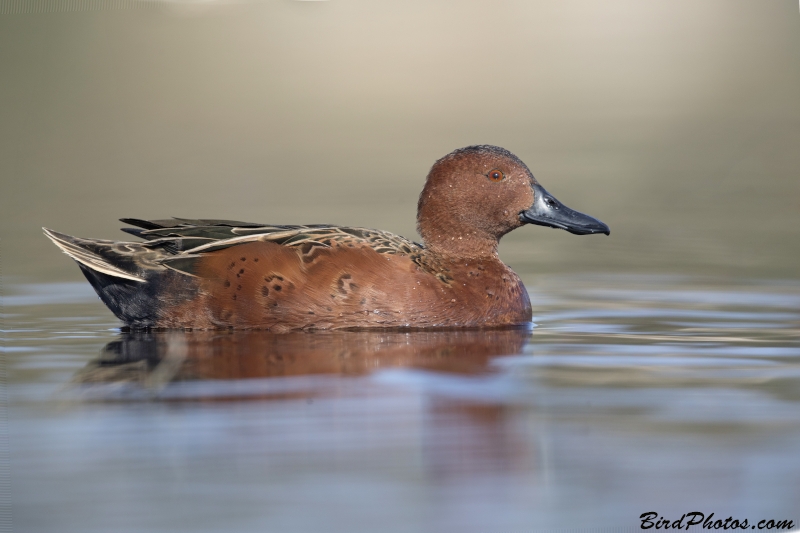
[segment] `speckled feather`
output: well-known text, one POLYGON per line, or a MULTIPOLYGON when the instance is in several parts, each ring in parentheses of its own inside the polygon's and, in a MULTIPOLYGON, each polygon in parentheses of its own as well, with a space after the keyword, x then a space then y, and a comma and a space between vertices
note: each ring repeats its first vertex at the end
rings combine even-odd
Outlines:
POLYGON ((306 254, 313 247, 370 247, 377 253, 408 256, 418 265, 426 271, 443 275, 441 280, 447 282, 446 272, 441 271, 442 266, 426 252, 424 245, 389 232, 365 228, 347 227, 324 224, 304 225, 267 225, 235 221, 199 219, 185 219, 177 218, 152 221, 126 218, 121 221, 144 229, 121 228, 126 232, 149 241, 140 245, 153 250, 159 250, 174 257, 163 257, 146 256, 148 262, 159 262, 180 271, 179 265, 188 265, 196 254, 207 253, 250 242, 270 242, 284 246, 301 248, 306 254))

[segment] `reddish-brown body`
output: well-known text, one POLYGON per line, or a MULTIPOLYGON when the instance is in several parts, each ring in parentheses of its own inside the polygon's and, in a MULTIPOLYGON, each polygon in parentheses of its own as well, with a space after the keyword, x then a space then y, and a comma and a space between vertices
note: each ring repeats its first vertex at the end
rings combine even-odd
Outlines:
POLYGON ((438 258, 449 275, 445 281, 422 269, 407 256, 377 253, 369 246, 316 248, 313 254, 303 254, 301 250, 266 242, 257 242, 239 245, 210 254, 198 263, 196 296, 178 305, 164 307, 157 326, 173 327, 218 328, 222 327, 261 328, 273 330, 375 327, 437 327, 523 324, 531 320, 531 309, 527 294, 517 275, 496 258, 459 259, 455 258, 438 258))

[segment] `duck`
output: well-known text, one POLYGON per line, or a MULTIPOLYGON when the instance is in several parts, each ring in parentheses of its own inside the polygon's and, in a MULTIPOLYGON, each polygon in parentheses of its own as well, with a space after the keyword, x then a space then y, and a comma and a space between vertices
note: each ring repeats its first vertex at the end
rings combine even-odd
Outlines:
POLYGON ((274 332, 376 328, 451 328, 525 326, 532 322, 531 302, 520 277, 500 259, 497 247, 502 236, 527 224, 563 229, 575 235, 610 234, 609 227, 597 219, 567 207, 542 187, 522 160, 506 149, 491 145, 474 145, 455 150, 433 163, 418 200, 417 227, 422 243, 386 231, 326 224, 298 225, 270 225, 227 220, 171 218, 163 220, 119 219, 128 226, 121 230, 142 240, 135 243, 73 237, 43 227, 44 233, 62 251, 75 260, 103 303, 131 330, 168 329, 259 329, 274 332))

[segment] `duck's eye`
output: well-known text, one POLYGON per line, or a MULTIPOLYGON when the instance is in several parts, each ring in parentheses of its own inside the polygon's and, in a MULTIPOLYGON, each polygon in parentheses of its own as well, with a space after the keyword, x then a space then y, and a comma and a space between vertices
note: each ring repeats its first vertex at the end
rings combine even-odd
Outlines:
POLYGON ((505 176, 504 175, 501 171, 497 170, 493 170, 489 172, 488 176, 491 181, 493 181, 498 182, 503 180, 505 176))

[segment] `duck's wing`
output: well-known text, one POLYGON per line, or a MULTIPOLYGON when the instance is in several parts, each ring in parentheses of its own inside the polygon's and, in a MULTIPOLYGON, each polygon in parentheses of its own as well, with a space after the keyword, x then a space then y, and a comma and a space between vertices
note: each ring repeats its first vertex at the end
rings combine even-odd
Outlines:
POLYGON ((175 219, 160 220, 120 219, 139 228, 122 228, 126 232, 141 238, 144 242, 123 242, 78 238, 45 229, 46 235, 63 251, 84 267, 107 276, 140 282, 144 282, 151 272, 167 268, 191 275, 195 274, 197 262, 207 254, 242 244, 263 241, 289 247, 301 247, 304 254, 309 252, 311 247, 369 247, 381 254, 409 255, 416 261, 423 249, 422 245, 386 231, 328 225, 267 225, 235 221, 200 219, 175 219))
MULTIPOLYGON (((134 228, 124 227, 122 231, 149 241, 161 239, 167 237, 174 237, 196 239, 204 239, 205 243, 240 236, 242 233, 235 233, 234 229, 244 231, 250 229, 263 227, 263 224, 234 221, 210 219, 185 219, 177 218, 158 220, 148 220, 129 218, 124 218, 119 221, 138 227, 134 228)), ((290 226, 274 226, 288 228, 290 226)))
POLYGON ((125 223, 137 226, 139 228, 121 228, 126 232, 151 242, 152 244, 170 248, 177 253, 193 254, 210 252, 249 242, 264 241, 290 247, 308 245, 331 247, 338 246, 369 246, 379 253, 409 255, 415 254, 422 250, 422 245, 395 234, 378 230, 338 226, 325 224, 305 225, 268 225, 236 221, 201 219, 187 219, 176 218, 163 220, 120 219, 125 223))

